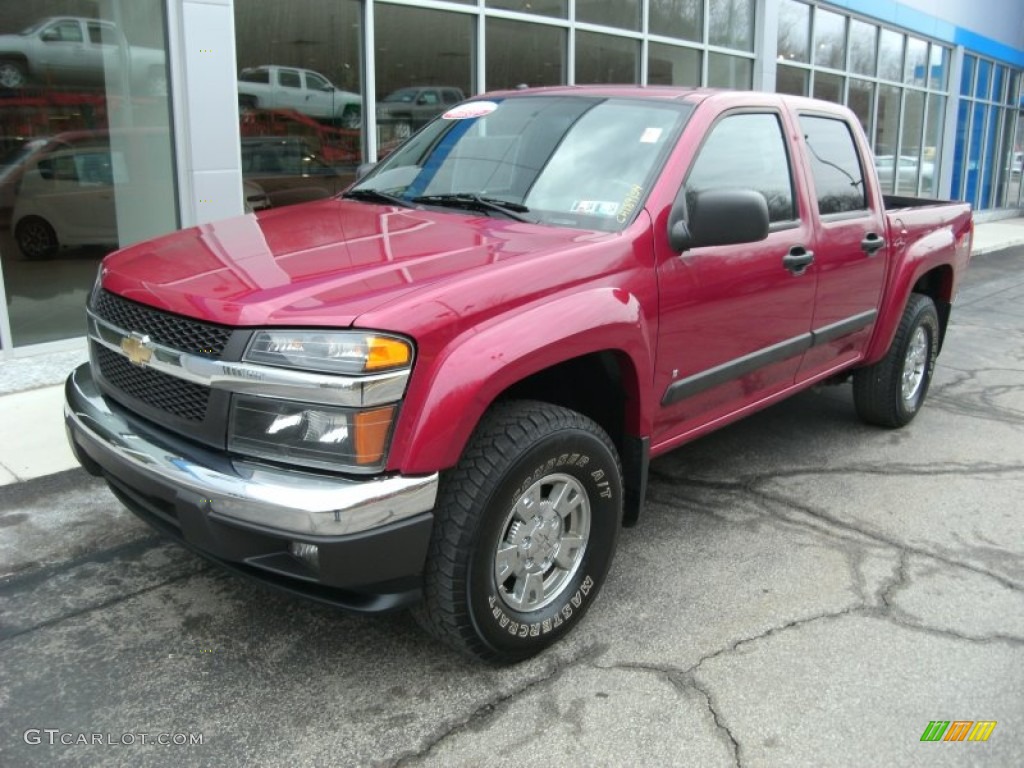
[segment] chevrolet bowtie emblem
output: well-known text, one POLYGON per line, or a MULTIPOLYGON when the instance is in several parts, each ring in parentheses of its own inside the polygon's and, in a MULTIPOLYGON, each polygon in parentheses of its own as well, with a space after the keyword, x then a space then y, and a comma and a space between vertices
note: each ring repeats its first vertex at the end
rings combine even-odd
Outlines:
POLYGON ((150 345, 150 338, 146 335, 135 333, 134 332, 129 336, 123 338, 120 345, 122 350, 129 360, 133 365, 144 366, 150 362, 153 353, 153 349, 150 345))

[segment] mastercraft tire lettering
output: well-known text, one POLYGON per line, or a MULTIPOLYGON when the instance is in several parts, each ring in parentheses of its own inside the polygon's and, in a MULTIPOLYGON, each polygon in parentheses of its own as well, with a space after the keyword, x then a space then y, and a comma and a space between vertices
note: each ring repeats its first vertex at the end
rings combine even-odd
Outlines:
POLYGON ((419 622, 432 634, 463 653, 491 661, 512 662, 532 656, 569 631, 585 614, 604 580, 613 555, 622 514, 622 481, 618 456, 608 436, 591 420, 571 410, 543 403, 521 401, 497 404, 479 425, 458 466, 443 479, 425 577, 425 602, 415 611, 419 622))

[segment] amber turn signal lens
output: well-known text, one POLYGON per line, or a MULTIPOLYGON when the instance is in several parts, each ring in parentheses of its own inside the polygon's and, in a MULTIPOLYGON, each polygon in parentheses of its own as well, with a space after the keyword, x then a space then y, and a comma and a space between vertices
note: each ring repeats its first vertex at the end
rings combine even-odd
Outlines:
POLYGON ((358 465, 372 465, 380 462, 383 456, 394 413, 394 406, 389 406, 372 410, 356 412, 353 416, 355 459, 358 465))
POLYGON ((409 364, 411 357, 411 348, 406 342, 394 338, 377 336, 371 336, 366 339, 367 347, 367 355, 365 365, 365 371, 383 370, 405 366, 409 364))

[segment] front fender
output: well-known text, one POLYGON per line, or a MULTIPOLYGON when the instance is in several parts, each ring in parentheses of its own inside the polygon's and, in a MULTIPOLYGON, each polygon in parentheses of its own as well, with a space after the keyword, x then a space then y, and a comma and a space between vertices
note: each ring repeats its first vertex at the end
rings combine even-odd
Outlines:
POLYGON ((468 330, 450 341, 429 370, 414 371, 393 441, 389 467, 410 474, 430 473, 455 465, 482 415, 501 393, 526 377, 578 356, 609 350, 617 352, 631 363, 623 367, 624 384, 630 394, 627 423, 640 434, 649 434, 650 393, 653 370, 653 337, 639 300, 632 294, 613 287, 598 287, 543 303, 468 330))

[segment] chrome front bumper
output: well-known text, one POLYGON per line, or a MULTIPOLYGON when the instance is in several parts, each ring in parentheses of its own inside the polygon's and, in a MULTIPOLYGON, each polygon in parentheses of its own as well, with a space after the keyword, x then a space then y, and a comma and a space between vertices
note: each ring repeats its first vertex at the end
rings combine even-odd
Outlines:
POLYGON ((362 479, 277 467, 236 458, 190 442, 112 407, 100 392, 86 363, 71 374, 65 386, 65 422, 71 447, 82 465, 91 473, 104 476, 119 499, 147 522, 221 564, 318 599, 358 610, 385 610, 407 603, 422 570, 431 529, 438 484, 438 474, 420 477, 392 476, 362 479), (312 570, 288 553, 295 541, 319 546, 319 570, 312 570), (322 594, 322 587, 356 590, 363 596, 358 599, 336 599, 322 594))
POLYGON ((411 477, 395 476, 361 480, 273 467, 255 462, 223 459, 204 462, 200 456, 211 452, 198 448, 190 455, 153 434, 143 434, 122 416, 112 411, 93 380, 87 363, 74 371, 66 384, 65 418, 77 456, 81 447, 105 470, 109 463, 128 465, 160 482, 193 491, 202 498, 209 516, 274 529, 282 533, 312 536, 337 536, 363 532, 402 520, 432 509, 436 500, 438 476, 411 477))

